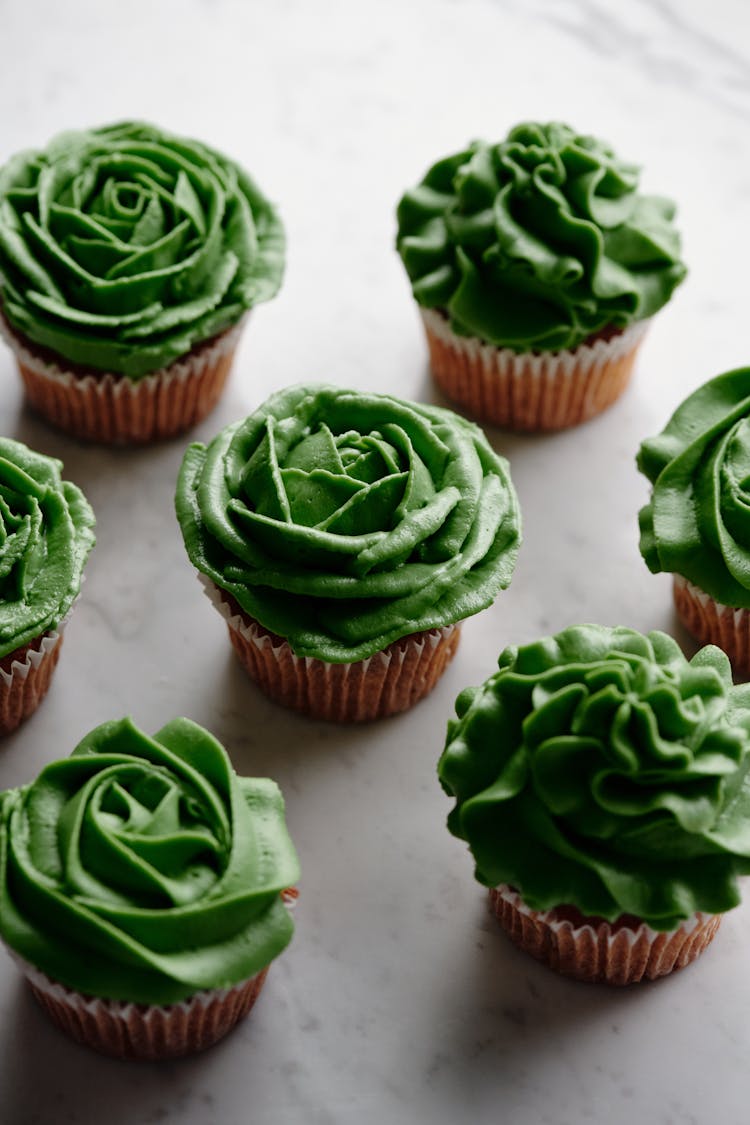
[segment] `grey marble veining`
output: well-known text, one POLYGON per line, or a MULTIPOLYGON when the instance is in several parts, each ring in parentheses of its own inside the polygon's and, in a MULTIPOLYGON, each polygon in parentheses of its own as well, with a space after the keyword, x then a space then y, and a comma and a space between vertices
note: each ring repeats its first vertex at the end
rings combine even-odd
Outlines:
POLYGON ((677 0, 636 0, 625 6, 606 0, 533 0, 529 7, 517 0, 518 10, 537 14, 598 56, 626 62, 658 85, 682 90, 700 99, 713 102, 717 108, 739 117, 750 117, 750 58, 742 31, 747 29, 747 15, 741 0, 731 5, 722 5, 723 22, 707 21, 707 6, 696 1, 681 3, 677 0), (735 37, 724 33, 733 27, 739 32, 735 37))
POLYGON ((280 296, 252 316, 225 399, 194 436, 205 439, 286 383, 320 378, 436 402, 416 313, 393 245, 395 201, 432 161, 478 135, 497 137, 518 119, 557 117, 602 136, 644 167, 644 188, 677 198, 691 276, 650 329, 631 390, 608 414, 578 430, 543 438, 488 434, 510 458, 525 517, 525 542, 512 588, 489 611, 466 623, 458 657, 430 698, 407 715, 359 730, 337 729, 289 715, 259 696, 232 658, 223 627, 186 561, 172 509, 174 481, 186 439, 135 452, 86 448, 48 429, 25 409, 9 353, 0 350, 0 429, 60 458, 97 509, 99 536, 50 695, 37 715, 0 747, 0 788, 23 783, 100 721, 129 712, 148 730, 186 713, 225 741, 240 772, 273 775, 282 785, 303 867, 295 942, 273 968, 253 1016, 223 1044, 192 1061, 140 1066, 102 1060, 62 1038, 36 1009, 9 960, 0 956, 0 1120, 3 1125, 146 1125, 309 1125, 514 1121, 514 1125, 744 1124, 747 1120, 750 906, 728 914, 716 942, 694 967, 662 983, 621 992, 567 983, 516 952, 496 929, 464 848, 443 827, 449 805, 436 782, 435 765, 456 694, 490 674, 500 648, 583 619, 671 630, 688 646, 671 610, 669 579, 650 576, 638 554, 636 520, 648 488, 633 466, 638 441, 660 428, 678 401, 707 377, 747 361, 747 263, 750 258, 750 177, 744 131, 750 110, 749 17, 744 0, 679 3, 675 0, 510 0, 244 3, 240 0, 132 0, 126 5, 0 1, 0 160, 67 127, 142 115, 207 140, 243 161, 281 207, 289 235, 288 273, 280 296))

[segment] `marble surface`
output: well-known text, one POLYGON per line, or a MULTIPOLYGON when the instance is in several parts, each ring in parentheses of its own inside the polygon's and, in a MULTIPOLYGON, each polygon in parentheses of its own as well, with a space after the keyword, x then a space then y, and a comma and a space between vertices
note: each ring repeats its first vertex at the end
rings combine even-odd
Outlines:
POLYGON ((667 981, 622 992, 568 983, 516 952, 490 919, 464 847, 443 828, 449 805, 436 782, 435 765, 457 691, 489 674, 501 648, 581 620, 665 628, 690 645, 673 618, 668 578, 649 576, 637 550, 636 514, 647 493, 632 460, 640 438, 657 431, 684 394, 715 373, 747 362, 747 263, 750 257, 748 10, 744 1, 513 0, 243 3, 239 0, 130 0, 127 5, 0 0, 0 160, 69 126, 142 115, 210 141, 246 164, 281 207, 289 235, 289 271, 279 298, 253 315, 226 398, 194 436, 205 439, 286 383, 314 377, 440 402, 429 380, 418 320, 393 244, 395 200, 432 160, 480 134, 494 139, 519 119, 557 117, 609 138, 621 153, 645 165, 644 187, 677 198, 691 277, 652 326, 632 389, 607 415, 577 430, 544 438, 489 435, 510 460, 525 515, 525 541, 513 586, 490 610, 466 624, 460 654, 432 696, 407 715, 362 729, 340 729, 295 718, 262 698, 235 664, 220 620, 203 596, 184 554, 172 509, 173 483, 185 441, 134 451, 87 448, 53 432, 25 410, 10 354, 0 350, 0 430, 65 460, 66 474, 85 489, 98 515, 98 541, 51 692, 42 709, 0 748, 0 788, 23 783, 98 722, 130 712, 148 730, 185 713, 225 741, 240 772, 275 776, 286 792, 289 824, 304 864, 295 941, 275 966, 253 1016, 222 1045, 196 1059, 159 1066, 102 1060, 60 1036, 37 1010, 8 958, 0 954, 0 1121, 5 1125, 176 1122, 186 1125, 511 1122, 515 1125, 747 1122, 750 903, 728 914, 715 944, 695 966, 667 981))

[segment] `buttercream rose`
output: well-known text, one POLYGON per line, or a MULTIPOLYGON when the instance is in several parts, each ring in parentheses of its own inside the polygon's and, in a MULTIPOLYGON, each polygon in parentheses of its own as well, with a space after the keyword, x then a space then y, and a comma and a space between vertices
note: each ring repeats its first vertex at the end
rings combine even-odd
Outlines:
POLYGON ((208 447, 193 443, 185 455, 177 486, 176 507, 188 553, 195 567, 233 597, 242 610, 272 633, 285 638, 295 654, 333 662, 361 661, 406 635, 451 624, 486 607, 510 581, 520 539, 520 515, 506 460, 495 454, 480 429, 445 409, 328 386, 298 386, 274 395, 250 417, 223 430, 208 447))
POLYGON ((503 651, 497 672, 481 686, 460 695, 438 771, 444 788, 457 802, 449 817, 449 829, 468 843, 476 863, 476 877, 491 888, 507 884, 517 888, 528 908, 539 912, 570 903, 584 914, 613 921, 622 915, 636 916, 656 930, 672 930, 696 911, 723 912, 739 903, 737 876, 750 871, 750 687, 733 687, 728 659, 720 650, 709 645, 688 662, 673 639, 655 631, 645 636, 629 629, 588 626, 573 627, 539 642, 503 651))
POLYGON ((200 990, 226 988, 259 973, 289 942, 293 927, 280 892, 298 879, 298 862, 284 825, 282 797, 273 781, 237 777, 222 746, 206 731, 184 718, 171 721, 151 739, 127 719, 103 724, 85 737, 70 757, 48 765, 32 784, 2 793, 0 809, 0 935, 13 952, 54 980, 87 995, 154 1005, 175 1004, 200 990))
POLYGON ((138 378, 162 368, 239 320, 248 308, 275 295, 283 272, 284 236, 276 211, 239 166, 202 143, 178 137, 143 123, 123 123, 59 135, 44 150, 19 153, 0 172, 0 289, 3 313, 12 327, 25 338, 76 364, 138 378))
POLYGON ((517 125, 500 144, 475 141, 466 150, 435 163, 418 186, 405 194, 398 207, 398 247, 419 305, 444 311, 454 332, 520 352, 571 349, 607 326, 620 328, 651 316, 665 304, 687 272, 679 257, 680 239, 672 223, 675 209, 670 200, 638 193, 639 168, 618 158, 604 141, 580 134, 562 123, 517 125))
POLYGON ((641 550, 651 572, 666 571, 682 576, 727 607, 750 609, 750 368, 742 368, 719 376, 698 389, 678 408, 661 434, 642 443, 637 464, 653 485, 651 500, 640 512, 641 550))
POLYGON ((62 463, 56 459, 34 452, 21 443, 4 437, 0 441, 0 659, 57 626, 66 615, 79 591, 83 567, 94 542, 94 513, 79 488, 61 477, 62 463))

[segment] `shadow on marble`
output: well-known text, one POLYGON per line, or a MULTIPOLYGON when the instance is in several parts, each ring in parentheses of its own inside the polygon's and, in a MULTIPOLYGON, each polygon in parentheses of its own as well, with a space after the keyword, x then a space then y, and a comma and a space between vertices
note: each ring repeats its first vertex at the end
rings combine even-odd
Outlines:
POLYGON ((467 917, 467 947, 465 957, 435 993, 433 1010, 426 1014, 426 1025, 436 1029, 423 1078, 427 1085, 441 1084, 441 1071, 452 1072, 457 1064, 481 1103, 483 1089, 490 1100, 505 1081, 515 1085, 528 1067, 543 1068, 547 1052, 558 1051, 561 1043, 587 1037, 599 1027, 604 1035, 617 1034, 619 1025, 649 1003, 655 991, 670 987, 668 979, 624 988, 578 982, 559 975, 516 948, 500 928, 483 901, 477 903, 476 928, 471 928, 472 914, 467 917))
POLYGON ((127 1125, 179 1121, 190 1106, 197 1114, 197 1120, 218 1125, 220 1119, 211 1112, 214 1097, 205 1089, 223 1046, 242 1035, 246 1025, 240 1025, 227 1040, 200 1054, 177 1060, 159 1062, 127 1061, 108 1058, 76 1043, 54 1027, 38 1006, 20 976, 15 998, 11 1000, 7 1015, 13 1020, 14 1033, 3 1061, 4 1072, 2 1117, 3 1125, 49 1125, 53 1121, 74 1123, 78 1125, 127 1125))
MULTIPOLYGON (((396 732, 401 716, 396 715, 366 723, 341 724, 312 719, 269 699, 250 678, 234 656, 227 637, 224 675, 220 677, 220 693, 215 702, 215 717, 212 729, 228 748, 238 774, 248 774, 266 767, 271 777, 280 763, 292 768, 314 758, 318 764, 328 758, 345 768, 353 768, 359 758, 375 748, 385 731, 396 732)), ((429 696, 403 715, 413 714, 429 701, 429 696)))

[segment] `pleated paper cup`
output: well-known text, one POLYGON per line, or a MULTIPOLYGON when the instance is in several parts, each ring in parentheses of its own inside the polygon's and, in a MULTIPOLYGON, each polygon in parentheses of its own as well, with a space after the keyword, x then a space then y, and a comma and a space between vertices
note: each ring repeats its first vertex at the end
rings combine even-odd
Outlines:
POLYGON ((196 346, 186 356, 155 372, 138 379, 115 373, 66 368, 62 359, 37 349, 32 343, 16 334, 0 316, 0 330, 14 352, 30 406, 50 424, 78 439, 103 444, 142 444, 170 438, 196 425, 216 406, 228 377, 244 320, 212 339, 196 346))
POLYGON ((74 1040, 103 1054, 122 1059, 155 1060, 179 1057, 198 1052, 210 1047, 229 1033, 251 1010, 264 983, 268 967, 252 977, 229 988, 198 991, 183 1002, 165 1006, 145 1005, 86 996, 55 981, 15 954, 10 953, 27 979, 36 999, 55 1025, 74 1040))
POLYGON ((690 633, 703 644, 713 644, 723 649, 729 659, 735 674, 744 677, 750 677, 750 610, 728 607, 716 601, 709 595, 680 575, 673 575, 673 591, 674 603, 679 617, 690 633))
POLYGON ((0 660, 0 736, 8 735, 37 709, 48 691, 54 670, 58 661, 63 639, 62 624, 56 630, 47 632, 28 644, 21 647, 0 660))
POLYGON ((584 422, 602 412, 617 400, 626 388, 631 377, 638 348, 647 330, 648 321, 639 321, 625 328, 606 331, 570 350, 544 353, 519 353, 454 333, 446 316, 437 310, 420 308, 427 340, 433 377, 445 395, 479 420, 517 431, 538 432, 559 430, 584 422))
POLYGON ((490 904, 501 925, 516 946, 561 974, 586 982, 599 982, 620 986, 656 979, 688 965, 708 946, 719 928, 721 916, 696 913, 671 932, 656 931, 640 920, 626 915, 612 923, 599 919, 587 919, 572 907, 562 907, 542 912, 529 909, 514 888, 505 885, 489 890, 490 904))
POLYGON ((382 651, 362 661, 338 664, 310 657, 298 657, 284 639, 272 634, 243 612, 231 596, 200 575, 209 598, 225 619, 234 651, 248 674, 270 699, 313 718, 342 723, 368 722, 407 710, 431 691, 455 654, 460 636, 460 624, 411 634, 393 643, 382 651))

